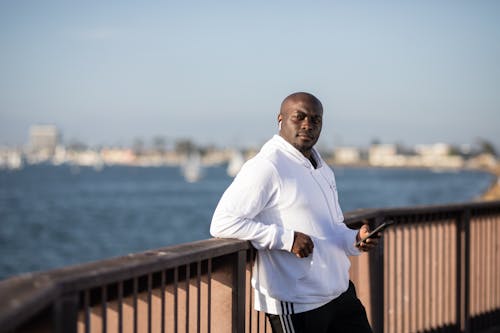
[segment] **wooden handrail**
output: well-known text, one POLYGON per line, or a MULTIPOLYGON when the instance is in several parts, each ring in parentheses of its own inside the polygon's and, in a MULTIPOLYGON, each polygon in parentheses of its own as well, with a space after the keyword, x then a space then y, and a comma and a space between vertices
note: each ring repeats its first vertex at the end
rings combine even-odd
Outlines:
MULTIPOLYGON (((148 324, 151 329, 151 310, 153 297, 164 309, 166 289, 175 287, 171 293, 178 305, 178 288, 182 288, 183 278, 188 277, 185 293, 189 296, 189 288, 194 288, 198 294, 197 307, 200 308, 202 294, 207 292, 207 314, 197 314, 198 320, 204 320, 203 327, 220 324, 222 328, 231 327, 231 331, 240 331, 259 332, 257 315, 250 310, 252 300, 248 284, 253 251, 249 242, 229 239, 209 239, 58 269, 44 272, 24 274, 0 281, 0 332, 9 332, 25 327, 50 327, 59 332, 90 330, 90 307, 101 306, 102 315, 100 331, 106 331, 108 304, 115 304, 119 298, 118 319, 123 320, 121 300, 131 296, 135 303, 142 292, 147 294, 149 314, 148 324), (229 324, 214 323, 217 307, 210 302, 217 302, 219 290, 225 289, 220 294, 233 295, 228 306, 223 300, 221 311, 231 311, 232 315, 229 324), (103 294, 97 295, 99 289, 103 294)), ((345 214, 345 224, 354 228, 365 222, 375 225, 388 218, 395 219, 397 227, 388 241, 395 241, 393 236, 416 234, 415 225, 442 225, 443 221, 448 221, 445 227, 455 231, 456 243, 456 269, 456 287, 456 323, 440 323, 434 318, 430 321, 451 326, 470 332, 474 325, 480 327, 499 324, 494 320, 485 320, 477 313, 471 314, 469 296, 476 291, 470 289, 469 257, 471 244, 477 248, 477 232, 473 231, 474 239, 470 240, 472 219, 479 221, 484 216, 495 217, 485 228, 500 234, 500 201, 474 202, 448 205, 356 210, 345 214)), ((377 286, 384 285, 384 278, 397 273, 384 271, 384 241, 379 249, 363 259, 353 259, 353 280, 368 272, 371 286, 359 280, 361 297, 365 298, 375 332, 382 332, 388 324, 384 318, 404 327, 420 324, 409 319, 388 317, 383 309, 393 301, 385 299, 384 288, 373 288, 373 283, 377 286)), ((500 266, 500 249, 496 248, 489 262, 500 266)), ((182 296, 185 300, 185 314, 189 316, 191 304, 188 296, 182 296)), ((178 320, 179 314, 174 317, 176 325, 190 325, 178 320)), ((489 276, 485 281, 497 288, 489 276)), ((138 316, 138 309, 133 307, 134 319, 138 316)), ((495 296, 500 301, 500 285, 495 296)), ((480 311, 481 307, 474 304, 475 312, 480 311)), ((479 228, 478 222, 474 222, 474 228, 479 228)), ((476 251, 473 255, 478 256, 481 252, 476 251)), ((410 259, 414 254, 406 253, 410 259)), ((500 311, 500 305, 493 311, 500 311)), ((399 300, 400 296, 391 292, 399 300)))

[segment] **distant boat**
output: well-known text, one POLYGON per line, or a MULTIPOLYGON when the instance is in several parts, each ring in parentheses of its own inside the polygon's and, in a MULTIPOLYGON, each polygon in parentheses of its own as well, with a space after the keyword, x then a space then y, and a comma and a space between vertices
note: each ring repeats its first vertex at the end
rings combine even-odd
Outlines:
POLYGON ((22 168, 23 166, 23 159, 20 153, 16 152, 8 152, 2 157, 0 154, 0 169, 14 170, 18 170, 22 168))
POLYGON ((196 154, 190 154, 187 159, 185 163, 182 166, 182 173, 186 181, 191 183, 196 182, 202 177, 203 171, 201 161, 201 157, 199 153, 194 153, 196 154))
POLYGON ((235 177, 240 170, 243 165, 245 161, 245 159, 243 155, 240 151, 234 151, 230 160, 229 161, 226 172, 231 177, 235 177))

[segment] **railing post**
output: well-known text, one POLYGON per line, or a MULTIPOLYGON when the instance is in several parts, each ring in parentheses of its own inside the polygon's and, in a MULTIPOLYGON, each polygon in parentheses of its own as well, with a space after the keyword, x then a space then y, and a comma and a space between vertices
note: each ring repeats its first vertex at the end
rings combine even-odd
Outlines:
POLYGON ((457 255, 456 272, 457 280, 456 289, 456 297, 457 301, 456 306, 456 312, 457 324, 461 332, 467 333, 471 332, 470 321, 470 226, 471 216, 470 209, 466 208, 460 214, 457 219, 456 251, 457 255))
POLYGON ((55 333, 76 333, 77 331, 78 302, 78 293, 62 294, 55 302, 53 308, 53 325, 55 333))
MULTIPOLYGON (((371 308, 372 328, 374 332, 379 333, 384 332, 384 257, 384 243, 382 238, 380 242, 376 248, 369 252, 370 295, 371 308)), ((384 216, 377 216, 375 219, 375 225, 372 227, 376 227, 381 224, 384 219, 384 216)))
POLYGON ((247 255, 246 250, 241 250, 237 252, 236 265, 234 266, 233 277, 233 289, 232 312, 233 310, 232 319, 232 331, 235 333, 243 333, 245 329, 245 306, 246 302, 245 298, 246 294, 246 259, 247 255))

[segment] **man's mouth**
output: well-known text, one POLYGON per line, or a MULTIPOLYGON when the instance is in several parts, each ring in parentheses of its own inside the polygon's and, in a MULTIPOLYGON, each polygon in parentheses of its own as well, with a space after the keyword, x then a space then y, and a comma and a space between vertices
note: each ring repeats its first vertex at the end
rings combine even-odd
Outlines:
POLYGON ((312 140, 315 138, 313 136, 306 133, 298 133, 297 136, 298 137, 307 139, 312 140))

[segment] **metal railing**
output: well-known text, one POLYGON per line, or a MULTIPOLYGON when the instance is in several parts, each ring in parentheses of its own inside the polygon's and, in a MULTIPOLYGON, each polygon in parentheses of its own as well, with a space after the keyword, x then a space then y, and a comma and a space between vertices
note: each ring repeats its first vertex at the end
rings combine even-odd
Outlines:
MULTIPOLYGON (((271 332, 263 314, 254 311, 250 281, 254 252, 248 242, 225 239, 210 239, 51 271, 17 276, 0 282, 0 332, 271 332)), ((358 227, 366 220, 374 227, 389 218, 397 223, 387 230, 376 251, 352 258, 351 277, 364 304, 375 332, 478 332, 500 324, 500 201, 494 202, 373 210, 360 210, 346 214, 346 223, 352 227, 358 227)))

